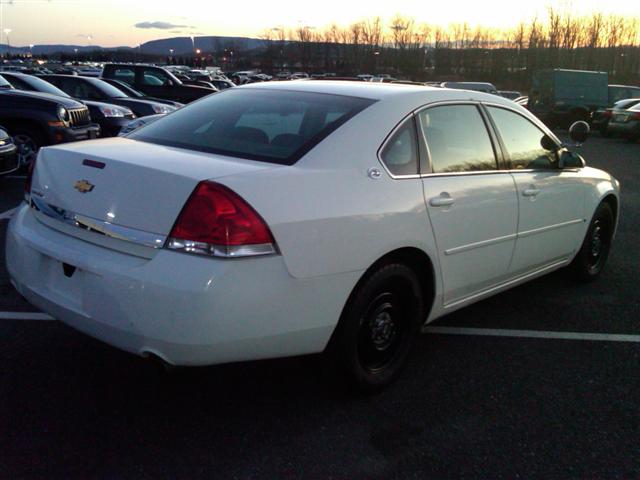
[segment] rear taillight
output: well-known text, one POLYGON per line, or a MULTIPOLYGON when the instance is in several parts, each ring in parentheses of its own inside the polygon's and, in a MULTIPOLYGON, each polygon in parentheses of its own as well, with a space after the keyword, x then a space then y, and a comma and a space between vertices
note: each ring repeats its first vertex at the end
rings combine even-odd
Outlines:
POLYGON ((612 117, 612 112, 611 110, 607 110, 602 113, 603 117, 608 118, 612 117))
POLYGON ((33 173, 36 165, 37 157, 28 165, 26 178, 24 188, 24 197, 26 202, 30 204, 31 189, 33 173))
POLYGON ((237 194, 226 187, 213 182, 205 181, 198 184, 180 213, 173 227, 166 244, 166 248, 189 253, 221 257, 241 257, 272 254, 277 252, 274 239, 267 224, 253 208, 237 194))
POLYGON ((632 114, 631 117, 632 120, 640 120, 640 112, 636 112, 632 114))

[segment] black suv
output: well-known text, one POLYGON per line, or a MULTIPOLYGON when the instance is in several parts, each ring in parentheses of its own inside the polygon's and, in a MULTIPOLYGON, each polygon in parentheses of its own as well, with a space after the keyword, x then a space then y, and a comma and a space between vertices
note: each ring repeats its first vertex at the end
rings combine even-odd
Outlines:
POLYGON ((92 123, 87 106, 70 98, 56 97, 43 93, 19 91, 14 89, 5 79, 0 76, 0 123, 13 137, 14 141, 18 148, 18 154, 21 165, 29 165, 35 158, 40 147, 55 144, 89 139, 99 137, 100 127, 92 123))
POLYGON ((149 96, 176 101, 182 103, 188 103, 208 95, 217 91, 216 89, 184 84, 170 72, 161 67, 147 65, 127 64, 105 64, 102 74, 102 78, 107 79, 121 80, 149 96))

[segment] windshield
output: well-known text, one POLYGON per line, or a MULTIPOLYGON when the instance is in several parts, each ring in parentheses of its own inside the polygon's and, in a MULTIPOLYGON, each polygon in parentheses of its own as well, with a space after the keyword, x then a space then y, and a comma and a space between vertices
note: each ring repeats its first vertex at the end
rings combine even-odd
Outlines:
POLYGON ((131 97, 143 97, 146 96, 142 93, 136 90, 125 83, 116 83, 118 84, 112 85, 116 88, 131 97))
POLYGON ((3 77, 0 74, 0 88, 5 89, 11 89, 12 87, 10 83, 3 77))
POLYGON ((640 99, 627 99, 616 102, 613 107, 615 109, 628 109, 628 108, 633 106, 640 102, 640 99))
POLYGON ((99 79, 85 78, 85 80, 89 82, 98 89, 105 95, 109 97, 116 98, 123 98, 128 96, 126 93, 111 85, 99 79))
POLYGON ((366 99, 325 94, 253 89, 229 90, 211 95, 147 126, 133 133, 129 138, 152 143, 249 159, 291 165, 338 127, 375 101, 366 99))
POLYGON ((54 95, 65 97, 69 97, 69 95, 57 87, 46 81, 34 76, 27 77, 20 77, 20 80, 29 85, 37 91, 54 95))

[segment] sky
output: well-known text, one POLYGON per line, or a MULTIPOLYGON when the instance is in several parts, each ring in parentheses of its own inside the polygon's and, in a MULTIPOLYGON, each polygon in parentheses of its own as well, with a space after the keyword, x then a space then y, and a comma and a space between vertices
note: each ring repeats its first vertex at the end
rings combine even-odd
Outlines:
POLYGON ((259 36, 261 32, 271 28, 305 26, 321 28, 334 22, 345 25, 361 19, 378 16, 388 20, 397 13, 413 17, 418 21, 444 25, 466 22, 472 25, 507 28, 536 16, 545 17, 546 7, 550 5, 579 14, 589 14, 595 11, 632 16, 640 16, 639 0, 581 0, 574 2, 563 0, 471 0, 438 1, 434 0, 183 0, 176 1, 156 0, 0 0, 0 43, 7 43, 6 29, 10 29, 8 42, 15 46, 26 46, 30 44, 66 44, 112 46, 135 46, 150 40, 178 36, 205 35, 238 36, 259 36))

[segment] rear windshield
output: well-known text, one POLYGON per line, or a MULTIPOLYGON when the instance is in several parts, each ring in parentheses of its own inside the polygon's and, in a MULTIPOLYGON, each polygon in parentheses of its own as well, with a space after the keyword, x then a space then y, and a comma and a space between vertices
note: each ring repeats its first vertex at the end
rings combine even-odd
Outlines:
POLYGON ((374 100, 326 94, 260 89, 231 89, 206 97, 134 132, 128 137, 136 140, 169 146, 275 163, 291 165, 341 125, 374 102, 374 100))

